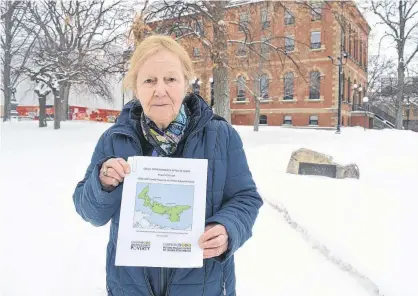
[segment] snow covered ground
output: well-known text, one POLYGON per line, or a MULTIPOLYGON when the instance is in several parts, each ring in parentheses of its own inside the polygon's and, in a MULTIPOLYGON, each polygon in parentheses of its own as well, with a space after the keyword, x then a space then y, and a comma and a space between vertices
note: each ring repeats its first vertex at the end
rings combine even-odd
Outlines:
MULTIPOLYGON (((418 207, 418 134, 406 131, 364 131, 360 128, 345 128, 340 136, 331 131, 298 130, 275 127, 262 127, 259 133, 253 133, 250 127, 237 127, 243 139, 250 165, 262 196, 268 201, 287 209, 292 219, 309 232, 305 237, 291 227, 277 210, 266 202, 255 225, 253 238, 238 251, 236 258, 238 296, 277 295, 327 295, 350 296, 373 295, 365 284, 328 260, 311 245, 324 244, 333 256, 350 265, 380 288, 380 295, 417 296, 418 286, 418 217, 415 213, 418 207), (285 171, 291 152, 302 147, 309 148, 333 155, 336 161, 344 163, 356 162, 360 169, 360 180, 338 180, 321 177, 288 175, 285 171)), ((75 212, 71 196, 76 183, 82 178, 96 141, 109 124, 86 122, 65 122, 60 131, 53 131, 52 126, 40 130, 35 122, 21 122, 0 124, 0 296, 26 295, 39 296, 71 295, 84 296, 105 295, 105 248, 108 236, 108 226, 96 228, 83 221, 75 212)))

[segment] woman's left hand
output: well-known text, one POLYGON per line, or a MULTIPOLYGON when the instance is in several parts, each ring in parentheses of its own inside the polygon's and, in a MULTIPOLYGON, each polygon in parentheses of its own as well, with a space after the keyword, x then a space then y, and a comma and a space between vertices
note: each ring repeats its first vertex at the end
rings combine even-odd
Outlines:
POLYGON ((203 255, 205 259, 216 257, 222 255, 228 248, 228 235, 226 229, 223 225, 219 224, 206 225, 205 232, 201 237, 199 241, 199 245, 204 251, 203 255))

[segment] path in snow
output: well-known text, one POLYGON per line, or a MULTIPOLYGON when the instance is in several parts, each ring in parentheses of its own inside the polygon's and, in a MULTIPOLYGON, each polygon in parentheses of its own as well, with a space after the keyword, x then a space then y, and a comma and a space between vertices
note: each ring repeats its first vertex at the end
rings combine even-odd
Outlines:
POLYGON ((279 212, 282 217, 292 229, 301 234, 306 242, 311 245, 313 250, 317 250, 319 252, 328 260, 355 279, 361 284, 366 291, 372 295, 382 296, 384 295, 380 293, 379 288, 376 284, 350 264, 346 262, 334 255, 332 253, 325 245, 313 238, 306 228, 302 226, 291 218, 289 214, 287 209, 282 205, 275 204, 269 201, 264 198, 265 202, 279 212))

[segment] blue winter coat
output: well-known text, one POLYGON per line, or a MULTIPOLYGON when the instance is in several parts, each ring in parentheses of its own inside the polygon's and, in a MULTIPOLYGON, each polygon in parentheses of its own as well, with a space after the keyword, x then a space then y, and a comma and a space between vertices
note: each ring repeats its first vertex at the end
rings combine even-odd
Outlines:
MULTIPOLYGON (((204 260, 203 268, 192 268, 176 269, 171 274, 165 295, 174 296, 203 296, 236 295, 235 286, 234 253, 252 236, 252 228, 263 202, 258 193, 248 166, 241 139, 231 125, 215 115, 202 98, 193 95, 184 100, 191 111, 191 130, 184 139, 181 158, 208 159, 208 169, 206 207, 206 224, 217 223, 224 225, 229 235, 229 246, 227 252, 220 257, 204 260)), ((137 119, 141 109, 139 104, 132 102, 126 105, 116 123, 102 134, 96 146, 84 178, 76 187, 73 197, 76 210, 83 219, 96 226, 106 225, 111 219, 110 235, 108 244, 106 269, 107 277, 107 289, 110 295, 119 296, 153 296, 147 268, 115 266, 115 257, 123 183, 111 192, 103 191, 99 179, 99 174, 102 163, 112 157, 123 157, 126 161, 129 156, 144 155, 140 143, 141 132, 137 119)))

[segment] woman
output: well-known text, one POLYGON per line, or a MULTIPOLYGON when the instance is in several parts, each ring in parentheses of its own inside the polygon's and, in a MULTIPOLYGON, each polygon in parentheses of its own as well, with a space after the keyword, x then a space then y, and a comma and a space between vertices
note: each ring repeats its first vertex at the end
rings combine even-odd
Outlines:
POLYGON ((84 178, 77 186, 73 198, 76 209, 83 219, 97 226, 105 225, 111 219, 110 237, 107 250, 107 288, 109 295, 140 296, 182 296, 203 295, 208 296, 235 295, 235 278, 233 254, 250 238, 253 224, 263 203, 258 193, 247 164, 241 140, 237 132, 222 118, 214 115, 209 107, 201 97, 192 94, 186 96, 188 85, 193 76, 192 62, 184 48, 170 37, 164 36, 150 36, 138 45, 131 60, 131 65, 124 82, 126 87, 134 92, 137 98, 125 105, 115 124, 100 137, 84 178), (124 176, 131 171, 126 158, 135 155, 208 159, 208 170, 206 204, 206 228, 199 241, 199 245, 203 250, 205 259, 203 268, 185 268, 179 269, 128 267, 115 266, 115 256, 123 182, 124 176))

